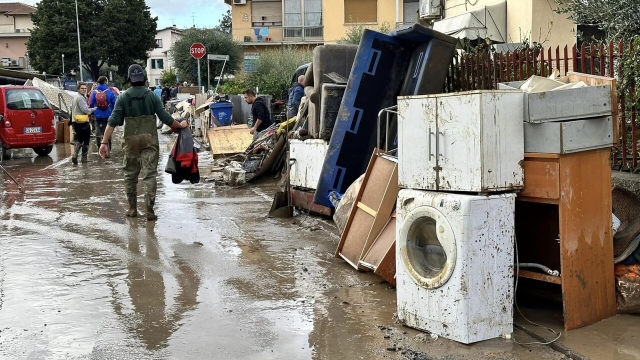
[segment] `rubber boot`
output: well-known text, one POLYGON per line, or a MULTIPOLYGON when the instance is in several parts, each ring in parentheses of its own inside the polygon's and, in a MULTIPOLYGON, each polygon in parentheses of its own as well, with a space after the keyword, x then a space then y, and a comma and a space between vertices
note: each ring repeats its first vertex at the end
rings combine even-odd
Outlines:
POLYGON ((78 164, 78 155, 80 147, 79 144, 76 143, 75 147, 74 148, 74 152, 72 156, 72 163, 74 164, 78 164))
POLYGON ((155 213, 153 208, 155 204, 155 195, 150 194, 146 194, 145 196, 146 208, 146 216, 148 221, 152 221, 157 219, 157 217, 155 213))
POLYGON ((82 163, 86 163, 88 160, 88 151, 84 151, 86 150, 84 148, 81 156, 81 161, 82 163))
POLYGON ((127 218, 128 217, 136 217, 138 216, 137 209, 137 193, 129 193, 127 194, 127 198, 129 205, 129 209, 126 213, 127 218))

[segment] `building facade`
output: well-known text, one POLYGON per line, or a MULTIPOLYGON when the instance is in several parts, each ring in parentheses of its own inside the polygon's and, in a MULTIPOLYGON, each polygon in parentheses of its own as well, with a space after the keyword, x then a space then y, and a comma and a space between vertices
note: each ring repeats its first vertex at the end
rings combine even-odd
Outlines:
POLYGON ((163 85, 161 80, 163 71, 172 68, 173 65, 169 58, 168 53, 173 44, 181 37, 182 31, 174 26, 158 30, 156 36, 156 48, 149 53, 149 57, 147 61, 146 71, 150 87, 151 86, 163 85))
POLYGON ((30 69, 28 58, 27 45, 33 25, 31 19, 31 15, 37 8, 18 2, 0 3, 0 63, 4 68, 17 70, 30 69))

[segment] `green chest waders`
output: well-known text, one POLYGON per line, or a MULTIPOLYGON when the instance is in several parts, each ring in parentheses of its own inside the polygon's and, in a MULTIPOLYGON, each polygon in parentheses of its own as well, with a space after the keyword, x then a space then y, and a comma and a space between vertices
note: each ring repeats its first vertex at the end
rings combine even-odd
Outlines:
MULTIPOLYGON (((126 191, 130 206, 130 210, 126 215, 133 216, 137 215, 136 207, 138 175, 142 175, 145 192, 147 211, 147 218, 151 220, 156 218, 153 209, 157 186, 157 169, 159 158, 159 147, 156 123, 156 117, 153 115, 144 115, 133 117, 124 117, 124 124, 123 151, 123 165, 126 191)), ((129 104, 126 114, 131 114, 131 102, 138 100, 144 101, 148 92, 141 96, 131 98, 129 104)), ((153 112, 146 109, 146 114, 153 114, 153 112)))

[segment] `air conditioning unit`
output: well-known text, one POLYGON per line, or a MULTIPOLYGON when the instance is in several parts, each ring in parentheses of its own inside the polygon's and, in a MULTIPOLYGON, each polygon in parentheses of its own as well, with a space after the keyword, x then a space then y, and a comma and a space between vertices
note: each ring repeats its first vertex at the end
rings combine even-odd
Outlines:
POLYGON ((11 59, 9 58, 2 58, 0 63, 4 66, 9 66, 11 62, 11 59))
POLYGON ((246 0, 233 0, 233 4, 236 5, 246 5, 246 0))
POLYGON ((441 0, 420 0, 419 15, 420 19, 440 19, 442 15, 442 9, 441 0))
POLYGON ((18 60, 11 60, 11 62, 10 66, 18 66, 19 64, 18 65, 18 60))
POLYGON ((27 29, 15 29, 15 32, 18 33, 26 33, 27 31, 27 29))

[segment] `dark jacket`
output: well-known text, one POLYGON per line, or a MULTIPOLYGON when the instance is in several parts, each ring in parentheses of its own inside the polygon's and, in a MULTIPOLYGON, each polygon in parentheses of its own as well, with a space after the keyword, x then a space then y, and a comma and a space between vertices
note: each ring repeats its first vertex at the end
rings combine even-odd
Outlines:
POLYGON ((304 95, 304 88, 301 83, 296 83, 295 85, 290 88, 289 93, 288 99, 287 106, 296 108, 300 106, 301 100, 304 95))
POLYGON ((194 145, 191 129, 188 128, 184 129, 178 129, 178 136, 170 155, 164 171, 172 175, 172 182, 176 184, 180 183, 184 180, 188 180, 192 183, 198 183, 200 180, 200 176, 198 166, 198 157, 197 152, 193 145, 194 145))
POLYGON ((109 86, 105 84, 101 84, 97 86, 96 91, 101 92, 107 90, 105 93, 107 97, 108 107, 106 110, 98 109, 96 99, 97 92, 93 91, 90 96, 89 108, 96 108, 93 114, 97 118, 102 119, 106 119, 110 117, 113 111, 117 98, 117 97, 113 91, 109 89, 109 86))
POLYGON ((269 110, 266 104, 262 98, 257 97, 252 106, 252 110, 251 110, 254 123, 258 120, 262 120, 262 122, 257 129, 258 132, 262 131, 269 127, 272 123, 269 110))

